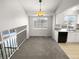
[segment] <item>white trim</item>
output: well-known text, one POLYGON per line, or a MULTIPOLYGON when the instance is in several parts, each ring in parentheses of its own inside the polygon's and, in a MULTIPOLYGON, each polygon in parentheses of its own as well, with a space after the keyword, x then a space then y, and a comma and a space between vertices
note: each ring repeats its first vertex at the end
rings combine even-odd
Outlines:
MULTIPOLYGON (((19 49, 23 43, 24 43, 26 39, 25 38, 22 42, 13 53, 12 55, 11 53, 11 57, 10 55, 9 59, 14 55, 17 50, 19 50, 19 49)), ((16 34, 17 35, 26 30, 27 29, 25 29, 21 31, 16 34)), ((16 35, 16 37, 17 37, 17 36, 16 35)))
MULTIPOLYGON (((2 42, 3 48, 2 48, 4 51, 4 46, 3 43, 5 40, 4 38, 3 40, 4 37, 9 36, 8 38, 11 38, 13 36, 10 34, 10 30, 8 30, 9 34, 7 35, 2 35, 2 31, 1 34, 1 38, 0 45, 2 42)), ((19 50, 19 47, 21 47, 21 46, 25 41, 27 38, 25 38, 21 43, 19 46, 18 43, 16 44, 18 45, 14 52, 12 52, 12 53, 9 58, 8 56, 8 59, 9 59, 14 55, 17 50, 19 50)), ((16 30, 17 29, 13 29, 15 30, 16 41, 17 39, 17 35, 23 32, 23 31, 27 31, 26 27, 25 29, 22 30, 17 33, 16 30)), ((6 58, 5 55, 4 58, 6 58)), ((5 54, 4 52, 2 53, 5 54)), ((5 39, 7 40, 9 39, 5 39)))
POLYGON ((23 43, 24 43, 26 39, 24 39, 20 45, 19 45, 17 49, 19 49, 23 43))
POLYGON ((21 30, 21 31, 17 33, 17 35, 21 33, 27 29, 23 29, 25 30, 21 30))
POLYGON ((47 28, 31 28, 34 29, 49 29, 47 28))
POLYGON ((26 39, 25 38, 22 42, 13 53, 14 54, 10 54, 12 55, 7 59, 9 59, 14 55, 17 50, 19 50, 19 49, 23 43, 24 43, 26 39))

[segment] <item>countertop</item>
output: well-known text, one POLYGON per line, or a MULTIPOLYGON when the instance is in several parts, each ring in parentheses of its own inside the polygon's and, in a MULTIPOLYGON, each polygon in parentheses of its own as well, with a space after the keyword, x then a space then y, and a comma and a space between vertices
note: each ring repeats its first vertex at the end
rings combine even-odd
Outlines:
POLYGON ((56 30, 54 31, 63 32, 78 32, 79 34, 79 30, 71 30, 63 29, 59 29, 61 30, 56 30))

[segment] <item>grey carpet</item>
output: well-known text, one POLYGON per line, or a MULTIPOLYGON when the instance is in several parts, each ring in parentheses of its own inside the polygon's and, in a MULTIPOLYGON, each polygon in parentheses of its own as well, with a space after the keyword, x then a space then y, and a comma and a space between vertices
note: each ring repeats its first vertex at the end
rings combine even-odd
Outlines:
POLYGON ((11 59, 69 59, 67 55, 66 55, 55 41, 50 38, 46 37, 31 37, 30 39, 24 42, 24 43, 17 52, 13 55, 11 59))
POLYGON ((1 50, 0 48, 0 59, 2 59, 1 50))

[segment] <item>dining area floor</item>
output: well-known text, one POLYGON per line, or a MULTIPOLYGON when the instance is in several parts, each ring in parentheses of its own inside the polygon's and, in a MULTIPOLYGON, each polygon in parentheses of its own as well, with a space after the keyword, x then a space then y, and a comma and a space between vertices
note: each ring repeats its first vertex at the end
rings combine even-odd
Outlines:
POLYGON ((10 58, 13 59, 69 59, 69 58, 60 47, 58 44, 59 43, 54 42, 56 41, 54 40, 50 37, 30 37, 29 39, 25 41, 19 49, 20 50, 16 50, 18 51, 10 58))

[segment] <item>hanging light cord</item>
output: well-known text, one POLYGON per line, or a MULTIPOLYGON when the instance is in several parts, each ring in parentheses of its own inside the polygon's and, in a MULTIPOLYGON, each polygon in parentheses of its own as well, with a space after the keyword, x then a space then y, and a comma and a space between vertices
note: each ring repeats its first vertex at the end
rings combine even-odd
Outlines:
POLYGON ((40 12, 41 10, 41 6, 42 0, 39 0, 40 6, 40 12))
POLYGON ((40 12, 41 10, 41 2, 40 4, 40 12))

